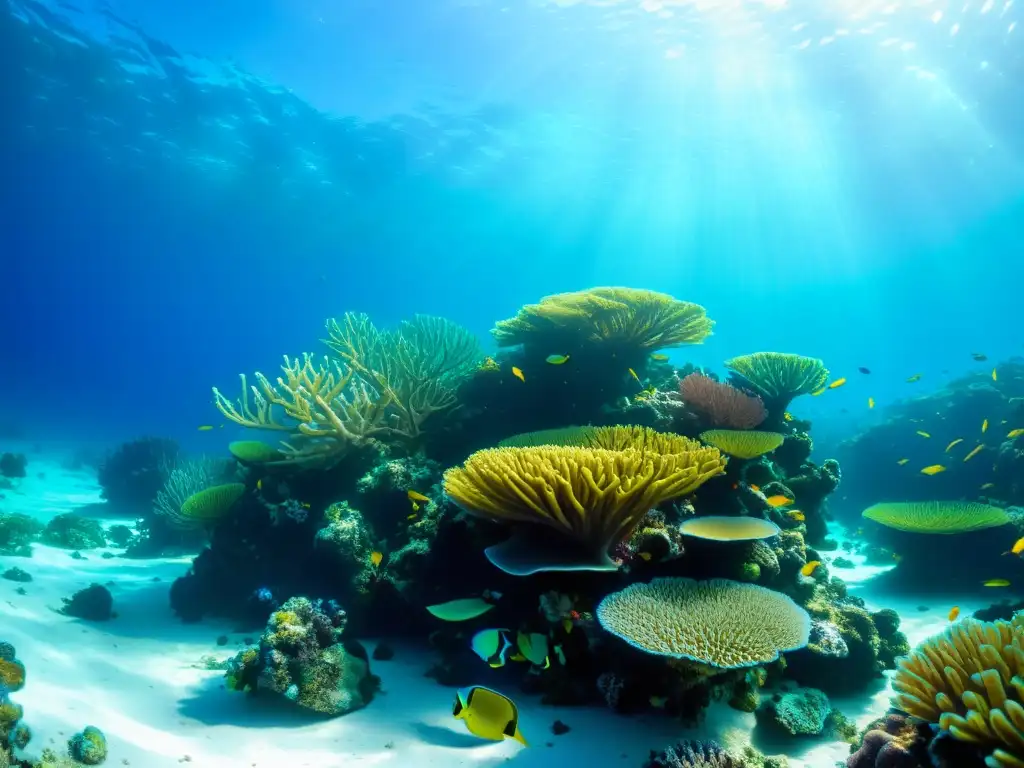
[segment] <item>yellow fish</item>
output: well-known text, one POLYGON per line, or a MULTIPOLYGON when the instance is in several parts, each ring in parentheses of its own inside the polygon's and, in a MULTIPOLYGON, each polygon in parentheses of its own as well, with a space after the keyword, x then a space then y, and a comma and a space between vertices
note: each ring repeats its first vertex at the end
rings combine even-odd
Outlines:
POLYGON ((966 455, 963 460, 965 462, 969 460, 975 456, 982 451, 986 447, 982 444, 979 444, 966 455))
POLYGON ((991 579, 983 582, 983 586, 988 587, 1006 587, 1010 586, 1010 581, 1003 579, 991 579))
POLYGON ((956 620, 960 613, 960 609, 959 606, 953 606, 948 615, 948 620, 951 622, 956 620))
POLYGON ((823 387, 819 389, 810 393, 812 397, 813 396, 819 396, 824 393, 827 389, 827 387, 823 387))
POLYGON ((640 380, 634 369, 630 368, 627 368, 628 372, 632 377, 634 379, 640 384, 640 380))
POLYGON ((457 692, 452 713, 455 718, 463 720, 469 732, 479 737, 494 741, 502 741, 506 738, 512 738, 524 745, 529 746, 518 727, 518 709, 512 700, 500 693, 481 686, 468 687, 457 692))
POLYGON ((666 361, 670 358, 667 354, 659 353, 654 353, 649 356, 652 360, 660 362, 666 361))
POLYGON ((257 490, 261 491, 262 489, 262 478, 261 478, 257 480, 256 486, 257 490))
POLYGON ((873 397, 869 397, 867 401, 868 403, 868 407, 869 409, 873 409, 875 405, 875 401, 873 397))
POLYGON ((1016 541, 1010 551, 1013 555, 1018 555, 1022 552, 1024 552, 1024 537, 1022 537, 1016 541))
POLYGON ((901 466, 904 465, 909 462, 909 458, 902 458, 897 461, 897 464, 901 466))
POLYGON ((781 494, 777 494, 767 498, 766 501, 772 508, 777 508, 790 505, 795 500, 793 499, 781 494))
POLYGON ((411 503, 411 507, 413 511, 414 512, 418 512, 420 508, 420 504, 416 501, 412 501, 411 503))
POLYGON ((918 381, 922 378, 922 374, 918 373, 914 374, 907 378, 907 383, 914 383, 918 381))
POLYGON ((998 379, 997 372, 996 368, 993 368, 991 373, 991 377, 993 381, 997 381, 998 379))
POLYGON ((820 561, 814 560, 808 562, 800 569, 800 573, 804 576, 811 576, 815 571, 821 564, 820 561))
POLYGON ((371 553, 370 558, 371 562, 374 567, 379 567, 383 559, 383 555, 380 551, 375 551, 371 553))
POLYGON ((651 553, 647 552, 638 552, 638 556, 646 562, 649 562, 652 558, 651 553))
POLYGON ((957 438, 949 443, 945 448, 945 452, 949 453, 948 452, 959 443, 963 442, 963 438, 957 438))
POLYGON ((924 474, 931 476, 946 471, 946 467, 942 465, 937 464, 933 465, 930 465, 920 470, 924 474))
POLYGON ((517 367, 513 366, 511 370, 513 375, 521 381, 525 383, 525 377, 522 371, 517 367))
POLYGON ((202 425, 198 427, 198 431, 209 431, 214 429, 215 428, 211 425, 202 425))
POLYGON ((797 522, 804 522, 806 519, 805 515, 799 510, 791 510, 786 512, 787 516, 788 516, 793 520, 797 522))
POLYGON ((783 416, 785 421, 792 421, 793 417, 791 413, 787 411, 788 412, 784 412, 783 416))
POLYGON ((554 365, 559 365, 563 364, 569 360, 570 356, 569 355, 551 354, 546 359, 546 363, 554 365))
POLYGON ((407 520, 411 521, 416 519, 418 516, 415 512, 411 514, 407 515, 407 520))
POLYGON ((984 433, 988 430, 989 422, 987 418, 983 420, 981 428, 981 432, 984 433))
POLYGON ((1024 434, 1024 429, 1017 428, 1012 430, 1007 434, 1007 438, 1012 439, 1019 437, 1024 434))
POLYGON ((931 438, 931 437, 930 433, 923 431, 919 430, 915 432, 918 435, 925 438, 931 438))
POLYGON ((430 498, 414 490, 407 490, 407 498, 412 502, 429 502, 430 498))
POLYGON ((832 382, 828 385, 828 389, 835 389, 842 386, 846 383, 847 379, 845 378, 839 378, 832 382))

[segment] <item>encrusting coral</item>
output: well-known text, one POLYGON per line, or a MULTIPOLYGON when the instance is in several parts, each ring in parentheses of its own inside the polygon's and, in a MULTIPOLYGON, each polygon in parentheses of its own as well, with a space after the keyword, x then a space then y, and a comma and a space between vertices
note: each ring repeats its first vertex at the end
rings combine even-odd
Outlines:
POLYGON ((603 599, 595 612, 602 627, 635 647, 648 653, 687 660, 716 669, 730 669, 757 665, 773 661, 782 653, 802 648, 807 644, 810 628, 810 617, 786 595, 759 586, 718 579, 702 582, 684 578, 658 578, 649 583, 636 583, 603 599))

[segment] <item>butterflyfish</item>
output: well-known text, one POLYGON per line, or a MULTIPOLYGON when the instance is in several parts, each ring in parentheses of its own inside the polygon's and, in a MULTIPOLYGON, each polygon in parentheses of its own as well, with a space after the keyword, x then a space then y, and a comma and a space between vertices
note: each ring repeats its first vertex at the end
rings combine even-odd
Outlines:
POLYGON ((946 467, 942 465, 938 464, 933 464, 935 465, 930 465, 920 470, 921 473, 931 476, 946 471, 946 467))
POLYGON ((1010 586, 1010 581, 1003 579, 991 579, 983 582, 983 586, 988 587, 1006 587, 1010 586))
POLYGON ((835 389, 842 386, 846 383, 847 379, 844 377, 835 380, 828 385, 828 389, 835 389))
POLYGON ((407 490, 407 497, 410 501, 415 502, 430 502, 430 498, 414 490, 407 490))
POLYGON ((666 361, 670 358, 667 354, 661 353, 654 353, 650 355, 651 359, 655 361, 662 362, 666 361))
POLYGON ((922 378, 922 374, 917 373, 912 375, 906 379, 907 383, 914 383, 918 381, 922 378))
POLYGON ((951 622, 956 620, 960 613, 960 609, 959 606, 953 606, 948 615, 948 620, 951 622))
POLYGON ((803 512, 799 510, 791 510, 786 513, 788 517, 797 522, 804 522, 806 518, 803 512))
POLYGON ((906 464, 910 461, 909 460, 908 458, 902 458, 897 461, 897 464, 901 466, 906 464))
POLYGON ((819 560, 813 560, 808 562, 800 569, 800 573, 804 576, 810 577, 815 571, 821 564, 819 560))
POLYGON ((492 668, 499 668, 505 665, 509 652, 513 646, 509 636, 509 629, 485 629, 476 633, 472 639, 470 645, 473 652, 492 668))
POLYGON ((965 462, 969 460, 975 456, 979 453, 985 448, 984 444, 979 444, 966 455, 963 460, 965 462))
POLYGON ((519 653, 528 661, 536 666, 547 667, 549 664, 548 657, 549 647, 547 635, 540 633, 525 633, 521 631, 517 633, 517 645, 519 653))
POLYGON ((981 428, 981 432, 984 433, 988 430, 989 422, 987 418, 983 420, 981 428))
POLYGON ((931 438, 931 434, 925 431, 919 430, 917 430, 916 433, 918 435, 925 438, 931 438))
POLYGON ((383 554, 379 551, 375 551, 371 553, 370 558, 371 562, 374 567, 379 567, 383 559, 383 554))
POLYGON ((549 364, 555 365, 559 365, 563 364, 569 360, 570 356, 568 355, 556 354, 548 355, 545 361, 549 364))
POLYGON ((1014 555, 1018 555, 1022 552, 1024 552, 1024 537, 1022 537, 1016 541, 1010 551, 1014 555))
POLYGON ((963 442, 963 438, 957 438, 949 443, 946 447, 945 450, 947 453, 954 447, 960 443, 963 442))
POLYGON ((525 746, 529 746, 518 728, 518 710, 514 702, 506 696, 496 691, 480 686, 472 687, 458 690, 453 706, 453 716, 463 721, 468 731, 476 736, 493 741, 502 741, 506 738, 512 738, 525 746))
POLYGON ((773 508, 777 508, 789 505, 793 503, 793 499, 782 494, 777 494, 767 498, 766 500, 767 504, 773 508))
POLYGON ((873 409, 875 405, 875 401, 873 397, 868 397, 867 404, 868 402, 868 407, 869 409, 873 409))
POLYGON ((202 425, 198 427, 198 431, 210 431, 214 429, 215 428, 211 425, 202 425))
POLYGON ((517 367, 513 366, 511 370, 513 375, 521 381, 525 383, 525 377, 522 371, 517 367))

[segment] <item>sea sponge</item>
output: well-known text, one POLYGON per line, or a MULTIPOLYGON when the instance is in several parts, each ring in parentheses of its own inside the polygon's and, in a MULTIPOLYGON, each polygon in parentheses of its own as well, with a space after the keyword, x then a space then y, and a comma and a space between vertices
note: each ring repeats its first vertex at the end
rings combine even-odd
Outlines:
POLYGON ((700 343, 710 334, 713 324, 702 306, 653 291, 618 287, 602 287, 544 297, 539 303, 522 307, 515 317, 497 323, 492 333, 499 347, 560 342, 564 348, 577 348, 587 345, 650 351, 662 348, 700 343))
POLYGON ((759 397, 749 395, 728 384, 720 382, 696 371, 682 379, 679 385, 679 392, 687 406, 695 411, 714 427, 720 428, 746 430, 756 427, 766 419, 767 413, 763 403, 759 397))
POLYGON ((924 501, 920 502, 890 502, 875 504, 862 512, 863 517, 888 527, 907 532, 938 534, 955 534, 1001 526, 1010 522, 1010 518, 1003 509, 982 503, 957 501, 924 501))
POLYGON ((238 500, 244 495, 246 488, 243 483, 226 483, 207 488, 191 495, 182 502, 180 515, 187 520, 211 524, 215 523, 227 515, 238 500))
POLYGON ((684 578, 658 578, 647 584, 637 583, 604 597, 595 614, 603 627, 635 647, 648 653, 690 660, 710 667, 725 669, 753 666, 773 661, 782 653, 804 647, 808 641, 811 621, 807 613, 784 594, 755 585, 719 579, 702 582, 684 578))
POLYGON ((1019 768, 1024 762, 1024 633, 1008 621, 984 622, 973 619, 964 619, 949 627, 941 634, 925 641, 906 657, 899 660, 892 686, 895 693, 892 703, 894 707, 912 716, 937 725, 956 739, 992 751, 985 763, 994 768, 1019 768))
POLYGON ((670 499, 690 494, 708 479, 724 471, 724 459, 715 448, 698 448, 668 455, 635 450, 619 451, 559 446, 540 446, 528 448, 501 448, 480 450, 469 457, 463 467, 449 469, 444 476, 445 492, 465 510, 477 516, 510 523, 526 523, 552 529, 589 560, 589 566, 576 560, 572 564, 544 559, 527 566, 516 559, 525 554, 521 540, 512 545, 514 555, 498 546, 487 551, 491 561, 508 572, 522 574, 542 570, 586 568, 611 569, 617 567, 608 554, 610 548, 627 538, 649 510, 670 499))
POLYGON ((829 372, 821 360, 794 354, 771 352, 759 352, 732 358, 725 363, 737 385, 754 392, 760 396, 773 416, 779 417, 793 398, 799 395, 812 393, 826 386, 829 372))
POLYGON ((710 430, 701 433, 700 438, 705 442, 719 449, 724 453, 740 459, 753 459, 771 452, 784 443, 785 435, 773 432, 757 431, 723 430, 710 430))

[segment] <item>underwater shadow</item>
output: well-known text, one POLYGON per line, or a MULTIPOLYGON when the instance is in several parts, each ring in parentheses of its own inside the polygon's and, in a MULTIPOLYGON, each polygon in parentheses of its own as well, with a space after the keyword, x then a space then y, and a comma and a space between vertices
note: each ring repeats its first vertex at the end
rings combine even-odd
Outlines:
POLYGON ((799 757, 799 753, 808 752, 816 746, 833 742, 836 739, 827 735, 793 737, 780 732, 778 728, 757 722, 750 733, 750 744, 765 755, 775 755, 784 754, 791 757, 799 757))
POLYGON ((178 700, 178 711, 180 715, 206 725, 226 725, 248 728, 263 728, 267 727, 296 728, 323 723, 336 718, 316 713, 297 707, 281 697, 254 696, 227 690, 221 675, 204 681, 194 689, 189 697, 178 700))
POLYGON ((419 722, 414 725, 416 733, 424 743, 434 746, 462 749, 470 749, 481 746, 481 740, 468 733, 460 733, 447 728, 433 725, 423 722, 419 722))

